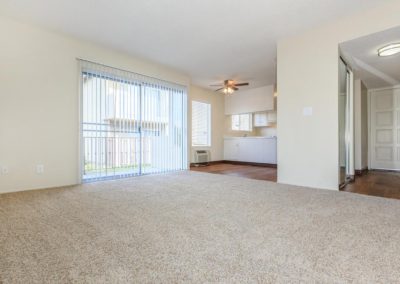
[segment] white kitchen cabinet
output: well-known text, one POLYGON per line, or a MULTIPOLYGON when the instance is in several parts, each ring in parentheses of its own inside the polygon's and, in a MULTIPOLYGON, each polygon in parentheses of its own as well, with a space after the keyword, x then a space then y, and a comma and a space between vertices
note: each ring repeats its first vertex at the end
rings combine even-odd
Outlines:
POLYGON ((224 144, 224 160, 238 161, 239 157, 239 141, 236 139, 225 139, 224 144))
POLYGON ((277 142, 276 138, 256 137, 227 137, 224 141, 224 160, 232 161, 249 162, 256 163, 277 164, 277 142))
POLYGON ((270 126, 272 122, 273 123, 276 123, 277 121, 277 115, 276 111, 270 111, 268 112, 263 112, 255 113, 254 116, 254 127, 263 127, 270 126))
POLYGON ((255 113, 254 116, 254 127, 263 127, 268 126, 268 116, 267 112, 262 112, 258 113, 255 113))
POLYGON ((267 113, 267 119, 268 123, 276 123, 277 121, 277 112, 275 111, 271 111, 267 113))
POLYGON ((227 115, 249 113, 261 112, 274 110, 274 86, 271 85, 242 91, 238 91, 229 96, 225 96, 225 114, 227 115))

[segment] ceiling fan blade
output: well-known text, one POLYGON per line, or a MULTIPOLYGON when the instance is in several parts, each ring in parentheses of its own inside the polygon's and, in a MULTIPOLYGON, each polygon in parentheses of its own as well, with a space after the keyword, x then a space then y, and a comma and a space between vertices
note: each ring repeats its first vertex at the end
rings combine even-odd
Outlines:
POLYGON ((223 86, 223 84, 214 84, 209 86, 213 87, 216 87, 223 86))
POLYGON ((236 86, 247 86, 250 84, 248 83, 241 83, 237 84, 233 84, 236 86))
POLYGON ((216 90, 214 91, 216 92, 224 89, 224 87, 216 90))
POLYGON ((236 87, 231 87, 236 91, 240 90, 236 87))

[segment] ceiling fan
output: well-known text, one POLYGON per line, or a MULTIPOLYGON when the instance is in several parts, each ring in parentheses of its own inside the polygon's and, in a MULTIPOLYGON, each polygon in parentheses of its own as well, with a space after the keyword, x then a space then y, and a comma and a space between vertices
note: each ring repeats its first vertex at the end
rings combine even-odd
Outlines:
POLYGON ((229 95, 234 93, 232 92, 239 90, 239 88, 237 87, 244 86, 248 86, 249 84, 248 82, 242 83, 236 83, 232 80, 226 80, 222 83, 224 84, 211 85, 209 86, 216 87, 222 87, 214 91, 221 91, 221 89, 223 93, 229 95))

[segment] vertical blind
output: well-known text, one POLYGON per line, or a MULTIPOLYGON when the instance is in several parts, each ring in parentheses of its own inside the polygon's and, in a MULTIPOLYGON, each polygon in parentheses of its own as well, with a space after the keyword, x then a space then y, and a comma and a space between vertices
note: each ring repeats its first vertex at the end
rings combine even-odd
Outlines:
POLYGON ((123 177, 187 169, 187 96, 186 87, 134 73, 86 61, 79 59, 81 71, 81 139, 82 177, 83 181, 123 177))
POLYGON ((211 106, 210 104, 194 101, 192 101, 192 146, 211 146, 211 106))

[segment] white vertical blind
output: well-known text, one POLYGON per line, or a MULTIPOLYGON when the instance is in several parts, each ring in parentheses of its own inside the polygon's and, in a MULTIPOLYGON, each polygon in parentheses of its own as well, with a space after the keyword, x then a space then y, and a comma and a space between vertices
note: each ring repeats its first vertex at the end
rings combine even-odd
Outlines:
POLYGON ((194 101, 192 101, 192 146, 211 146, 211 106, 210 104, 194 101))
POLYGON ((81 72, 81 103, 82 107, 81 122, 82 166, 82 177, 84 181, 109 178, 114 178, 187 169, 187 123, 186 119, 187 105, 187 95, 185 87, 160 80, 98 64, 80 60, 81 72))

